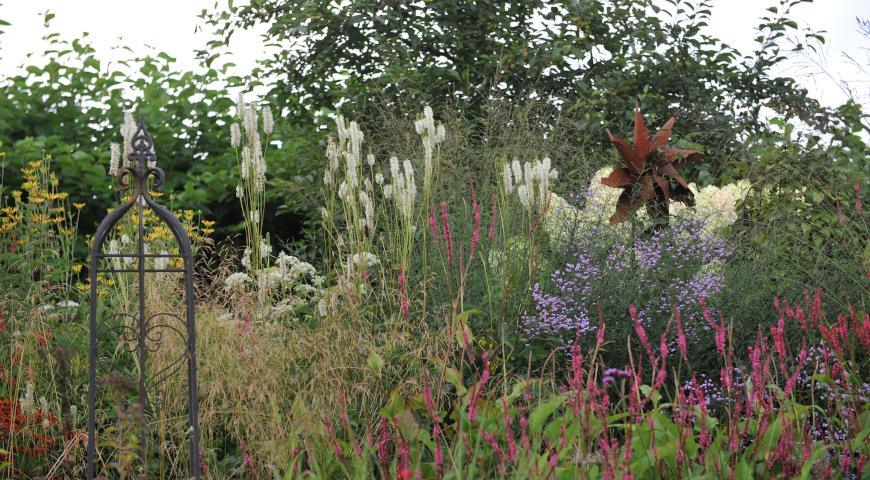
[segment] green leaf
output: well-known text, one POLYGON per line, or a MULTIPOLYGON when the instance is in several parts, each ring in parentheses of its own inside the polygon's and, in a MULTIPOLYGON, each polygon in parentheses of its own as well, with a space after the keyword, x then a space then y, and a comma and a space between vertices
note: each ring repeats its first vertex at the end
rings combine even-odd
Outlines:
POLYGON ((544 403, 539 405, 535 409, 529 416, 529 429, 530 433, 535 434, 540 433, 547 418, 563 404, 567 398, 566 395, 559 395, 544 403))
POLYGON ((369 368, 378 373, 380 373, 384 367, 385 363, 382 357, 375 351, 371 351, 367 358, 367 364, 369 368))

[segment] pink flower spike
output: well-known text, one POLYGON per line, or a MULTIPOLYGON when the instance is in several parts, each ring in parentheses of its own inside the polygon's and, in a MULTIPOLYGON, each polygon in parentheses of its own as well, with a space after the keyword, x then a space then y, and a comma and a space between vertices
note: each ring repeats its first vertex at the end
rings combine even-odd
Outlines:
POLYGON ((636 308, 632 303, 628 310, 633 321, 636 333, 645 349, 652 364, 655 364, 655 358, 647 336, 645 330, 639 320, 636 308))
POLYGON ((687 352, 687 342, 682 326, 679 309, 674 306, 674 316, 676 321, 678 337, 677 339, 678 343, 678 347, 681 355, 684 361, 688 363, 687 352))
POLYGON ((432 234, 433 242, 436 246, 439 242, 439 238, 437 222, 435 214, 435 208, 433 203, 430 211, 429 222, 430 229, 432 234))

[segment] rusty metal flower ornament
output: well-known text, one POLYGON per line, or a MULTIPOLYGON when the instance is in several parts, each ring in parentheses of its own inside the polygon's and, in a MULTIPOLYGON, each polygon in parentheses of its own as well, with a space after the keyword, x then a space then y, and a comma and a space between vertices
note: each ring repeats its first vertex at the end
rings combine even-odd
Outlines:
POLYGON ((677 173, 685 164, 703 157, 699 152, 692 150, 670 148, 666 146, 671 136, 676 117, 671 117, 658 132, 650 136, 639 109, 636 110, 633 145, 629 145, 624 139, 615 136, 608 131, 609 138, 617 150, 625 166, 614 170, 600 182, 610 187, 624 189, 616 204, 616 212, 610 218, 610 223, 619 223, 625 221, 632 212, 642 206, 646 205, 647 211, 658 225, 667 224, 670 200, 680 201, 688 206, 694 206, 694 196, 684 179, 677 173))

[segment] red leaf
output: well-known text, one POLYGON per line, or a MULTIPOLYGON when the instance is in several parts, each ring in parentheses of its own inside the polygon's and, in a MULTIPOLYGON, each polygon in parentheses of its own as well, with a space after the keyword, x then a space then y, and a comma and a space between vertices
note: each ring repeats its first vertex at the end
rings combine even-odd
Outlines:
POLYGON ((636 108, 634 135, 633 141, 635 153, 641 158, 645 158, 651 151, 649 137, 649 132, 645 124, 639 108, 636 108))
POLYGON ((637 156, 634 150, 622 139, 613 135, 608 131, 608 135, 611 141, 614 145, 622 158, 625 165, 635 174, 639 173, 643 170, 644 162, 643 158, 637 156))
POLYGON ((616 168, 606 177, 601 179, 601 183, 609 187, 618 188, 626 186, 633 182, 634 177, 628 169, 624 168, 616 168))
POLYGON ((676 168, 672 164, 668 163, 658 167, 658 173, 669 176, 675 180, 681 185, 686 188, 688 188, 688 185, 682 177, 678 173, 676 168))
POLYGON ((676 120, 675 117, 671 117, 652 138, 650 148, 653 151, 658 149, 665 145, 669 140, 672 134, 672 128, 676 120))
POLYGON ((661 176, 656 176, 655 181, 660 189, 665 200, 670 200, 671 194, 670 184, 666 178, 661 176))

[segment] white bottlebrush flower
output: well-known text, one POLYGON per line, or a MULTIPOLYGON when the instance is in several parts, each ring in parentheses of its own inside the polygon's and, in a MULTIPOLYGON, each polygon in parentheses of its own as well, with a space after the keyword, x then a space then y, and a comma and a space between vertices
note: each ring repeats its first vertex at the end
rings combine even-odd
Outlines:
POLYGON ((233 148, 238 148, 240 144, 241 136, 240 128, 238 123, 232 123, 230 127, 231 140, 231 144, 233 148))
POLYGON ((505 190, 507 194, 511 194, 514 189, 513 177, 510 164, 505 163, 503 171, 503 183, 505 190))
POLYGON ((518 160, 511 161, 511 166, 514 177, 517 184, 523 183, 523 174, 521 165, 518 160))
POLYGON ((132 242, 129 236, 125 234, 122 234, 120 238, 120 241, 122 245, 127 245, 132 242))
POLYGON ((246 248, 244 251, 241 261, 243 267, 247 269, 251 269, 252 266, 251 261, 252 250, 250 248, 246 248))
POLYGON ((339 198, 343 201, 347 203, 348 195, 348 186, 347 182, 343 180, 339 186, 338 193, 339 198))
POLYGON ((242 93, 239 93, 236 104, 236 116, 240 119, 244 119, 245 105, 244 97, 242 93))
POLYGON ((34 392, 34 388, 32 383, 28 383, 25 389, 25 393, 19 400, 20 406, 25 416, 29 416, 33 414, 35 409, 34 392))
POLYGON ((267 258, 271 255, 272 251, 272 247, 269 243, 266 238, 261 238, 259 246, 260 252, 260 256, 263 258, 267 258))
POLYGON ((384 181, 384 177, 382 173, 379 172, 375 174, 375 183, 379 185, 382 185, 384 181))
POLYGON ((321 216, 324 221, 329 219, 330 215, 329 216, 329 212, 325 207, 321 207, 321 216))
POLYGON ((367 155, 366 160, 368 165, 370 166, 374 166, 375 164, 375 156, 371 153, 367 155))
POLYGON ((251 151, 248 145, 245 145, 242 150, 241 158, 240 171, 240 175, 243 180, 247 180, 249 176, 251 168, 251 151))
POLYGON ((272 133, 274 126, 274 122, 272 112, 269 106, 265 106, 263 110, 263 118, 262 122, 263 128, 264 133, 268 135, 272 133))
POLYGON ((39 399, 39 404, 42 415, 43 413, 42 428, 50 428, 49 416, 50 410, 46 397, 42 396, 39 399))
POLYGON ((388 185, 384 185, 383 190, 384 197, 387 199, 392 199, 393 187, 391 184, 386 184, 388 185))
POLYGON ((238 272, 232 274, 226 278, 224 282, 226 291, 235 291, 243 289, 244 287, 252 281, 250 277, 246 273, 238 272))
POLYGON ((251 139, 258 136, 257 128, 258 120, 258 114, 256 109, 254 105, 247 105, 244 111, 243 123, 246 135, 251 139))
POLYGON ((137 128, 133 116, 131 112, 125 112, 124 117, 124 121, 120 133, 124 140, 123 151, 123 155, 121 159, 122 166, 125 167, 129 166, 129 155, 132 151, 132 142, 137 128))
POLYGON ((238 198, 242 198, 244 193, 244 190, 242 186, 241 185, 237 185, 236 190, 236 197, 238 198))
POLYGON ((109 175, 114 176, 118 176, 120 172, 120 145, 114 142, 110 143, 110 156, 109 175))

